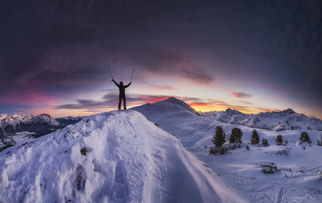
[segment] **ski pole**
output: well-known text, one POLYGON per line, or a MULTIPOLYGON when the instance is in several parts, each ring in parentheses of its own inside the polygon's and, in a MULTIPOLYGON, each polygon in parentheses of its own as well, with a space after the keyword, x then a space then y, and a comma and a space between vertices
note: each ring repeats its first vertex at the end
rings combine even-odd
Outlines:
POLYGON ((114 79, 111 71, 110 68, 108 68, 109 72, 110 75, 112 79, 114 79))
POLYGON ((132 80, 135 69, 132 69, 131 80, 132 83, 132 80))

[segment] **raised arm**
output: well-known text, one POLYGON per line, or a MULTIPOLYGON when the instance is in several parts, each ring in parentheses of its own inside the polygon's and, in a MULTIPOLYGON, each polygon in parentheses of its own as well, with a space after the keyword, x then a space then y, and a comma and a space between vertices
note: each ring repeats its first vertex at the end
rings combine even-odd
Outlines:
POLYGON ((131 81, 130 83, 124 86, 126 88, 130 86, 131 85, 131 81))
POLYGON ((113 79, 112 80, 117 87, 120 87, 118 83, 113 79))

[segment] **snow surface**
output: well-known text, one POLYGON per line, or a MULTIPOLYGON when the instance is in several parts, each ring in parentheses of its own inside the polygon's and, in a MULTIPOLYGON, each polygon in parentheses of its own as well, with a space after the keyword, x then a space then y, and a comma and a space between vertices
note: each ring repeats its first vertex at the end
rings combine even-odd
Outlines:
MULTIPOLYGON (((245 196, 248 201, 264 203, 273 202, 322 202, 322 147, 316 144, 322 133, 321 131, 313 130, 307 131, 312 141, 312 145, 299 145, 298 142, 302 130, 287 130, 281 131, 253 128, 237 124, 232 124, 228 122, 222 122, 208 115, 200 114, 178 105, 171 99, 152 104, 145 105, 134 108, 145 115, 153 122, 168 132, 174 135, 181 140, 186 149, 194 153, 200 160, 204 162, 215 172, 229 185, 237 191, 245 196), (241 129, 244 135, 242 139, 243 143, 249 143, 252 130, 256 129, 261 139, 266 138, 271 145, 267 147, 248 144, 251 150, 246 150, 245 147, 231 151, 224 155, 209 155, 209 149, 213 146, 212 139, 216 125, 221 125, 226 133, 226 140, 227 142, 232 128, 237 127, 241 129), (275 174, 263 174, 261 164, 275 163, 279 171, 275 174), (288 141, 288 145, 275 145, 275 137, 280 134, 288 141), (278 153, 283 150, 287 151, 287 155, 279 155, 278 153)), ((266 116, 273 115, 270 119, 264 120, 263 122, 272 120, 280 114, 265 114, 266 116)), ((228 110, 228 114, 240 114, 232 110, 228 110)), ((295 114, 289 110, 284 116, 295 114)))
POLYGON ((248 202, 223 182, 215 173, 184 148, 178 139, 156 126, 137 111, 129 110, 130 111, 104 113, 86 118, 75 124, 58 131, 6 149, 0 153, 0 202, 154 202, 248 202))

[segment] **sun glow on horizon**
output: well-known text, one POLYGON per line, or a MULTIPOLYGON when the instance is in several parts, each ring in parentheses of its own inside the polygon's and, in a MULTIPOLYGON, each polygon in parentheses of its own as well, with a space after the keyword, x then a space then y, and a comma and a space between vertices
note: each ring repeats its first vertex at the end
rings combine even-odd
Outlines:
POLYGON ((231 109, 239 111, 246 114, 256 114, 261 112, 263 112, 257 109, 249 108, 234 106, 226 105, 228 106, 217 106, 209 104, 202 104, 190 103, 189 105, 194 109, 197 111, 203 112, 220 111, 224 111, 228 109, 228 108, 231 109))

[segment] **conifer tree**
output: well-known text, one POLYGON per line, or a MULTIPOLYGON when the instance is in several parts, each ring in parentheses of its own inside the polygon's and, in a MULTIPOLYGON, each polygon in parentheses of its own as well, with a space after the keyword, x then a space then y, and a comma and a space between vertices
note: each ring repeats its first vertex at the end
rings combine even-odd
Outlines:
POLYGON ((241 139, 243 135, 241 130, 238 128, 233 128, 231 132, 230 143, 242 143, 241 139))
POLYGON ((251 144, 259 144, 260 141, 259 136, 256 130, 254 130, 252 131, 251 144))
POLYGON ((318 146, 322 146, 322 136, 321 134, 320 140, 317 140, 317 144, 318 146))
POLYGON ((302 132, 300 136, 300 140, 302 143, 306 142, 310 144, 311 144, 311 140, 307 132, 302 132))
POLYGON ((267 139, 263 138, 262 141, 262 145, 264 146, 268 146, 269 145, 267 139))
POLYGON ((213 143, 214 143, 216 147, 222 147, 222 146, 225 142, 225 132, 224 132, 222 127, 221 126, 217 126, 215 130, 215 134, 213 138, 213 143))
POLYGON ((282 135, 278 135, 275 140, 277 145, 279 145, 283 144, 283 139, 282 135))

